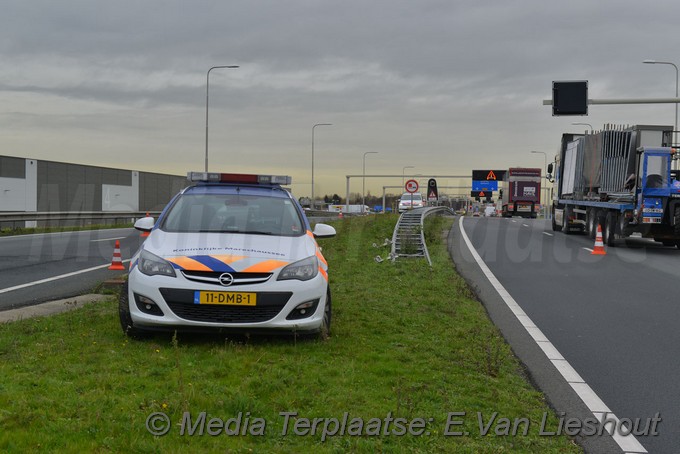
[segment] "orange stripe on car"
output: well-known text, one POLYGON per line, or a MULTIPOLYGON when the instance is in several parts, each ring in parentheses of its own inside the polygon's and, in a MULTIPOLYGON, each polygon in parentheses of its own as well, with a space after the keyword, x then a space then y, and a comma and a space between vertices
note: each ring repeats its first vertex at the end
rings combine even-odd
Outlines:
POLYGON ((243 272, 259 272, 261 273, 266 272, 270 272, 276 269, 285 266, 290 262, 281 261, 277 260, 266 260, 241 270, 243 272))
POLYGON ((323 276, 326 281, 328 281, 328 273, 321 267, 319 267, 319 271, 322 276, 323 276))
POLYGON ((316 254, 317 257, 323 264, 328 265, 328 264, 325 258, 322 254, 320 250, 318 248, 316 254))
POLYGON ((194 271, 212 271, 212 269, 205 265, 193 259, 186 257, 181 256, 177 257, 167 258, 167 260, 177 265, 183 269, 194 271))
POLYGON ((228 265, 229 265, 237 261, 247 258, 246 256, 242 256, 227 254, 229 255, 211 255, 209 256, 224 263, 228 265))

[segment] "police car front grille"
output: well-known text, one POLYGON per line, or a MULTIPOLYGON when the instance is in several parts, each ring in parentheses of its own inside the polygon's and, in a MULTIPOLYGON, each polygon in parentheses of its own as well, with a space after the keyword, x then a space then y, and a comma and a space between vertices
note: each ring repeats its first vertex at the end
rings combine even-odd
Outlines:
MULTIPOLYGON (((233 275, 234 281, 230 286, 259 284, 268 281, 271 277, 273 273, 258 273, 234 272, 229 274, 233 275)), ((204 283, 217 285, 222 287, 219 278, 224 272, 200 271, 193 271, 181 270, 182 274, 189 280, 204 283)))
POLYGON ((257 292, 257 306, 200 305, 193 303, 194 290, 160 288, 160 292, 173 313, 180 318, 191 321, 219 323, 254 323, 267 321, 279 314, 292 295, 292 292, 257 292))

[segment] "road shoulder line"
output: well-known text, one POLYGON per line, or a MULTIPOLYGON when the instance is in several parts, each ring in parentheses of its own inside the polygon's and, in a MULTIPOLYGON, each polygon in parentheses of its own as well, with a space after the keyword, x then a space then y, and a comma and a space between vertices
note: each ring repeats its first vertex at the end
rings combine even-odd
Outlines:
MULTIPOLYGON (((618 419, 533 322, 494 275, 478 253, 464 230, 463 217, 460 217, 458 227, 462 241, 458 249, 452 238, 454 227, 449 234, 449 250, 458 270, 477 292, 494 324, 499 328, 517 356, 527 368, 537 387, 544 392, 553 406, 583 421, 587 418, 596 418, 600 421, 618 419), (486 280, 477 278, 480 270, 486 280), (471 256, 464 256, 464 245, 471 256), (474 265, 479 268, 473 270, 474 265)), ((580 444, 588 452, 613 452, 646 453, 648 452, 633 435, 625 436, 616 433, 612 436, 578 437, 580 444)))

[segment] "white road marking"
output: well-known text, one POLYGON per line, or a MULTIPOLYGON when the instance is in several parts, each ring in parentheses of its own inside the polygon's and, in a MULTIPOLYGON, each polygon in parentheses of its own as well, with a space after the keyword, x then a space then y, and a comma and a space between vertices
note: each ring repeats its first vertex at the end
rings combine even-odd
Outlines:
MULTIPOLYGON (((470 241, 463 227, 463 217, 458 221, 462 237, 481 270, 512 312, 552 363, 565 380, 577 394, 597 419, 603 421, 605 417, 609 420, 619 420, 585 381, 580 376, 521 308, 487 266, 470 241)), ((644 453, 648 452, 636 438, 631 434, 624 436, 615 431, 613 438, 623 451, 630 453, 644 453)))
POLYGON ((551 234, 553 233, 543 232, 542 233, 547 236, 551 236, 551 237, 555 235, 551 234))
POLYGON ((90 242, 96 242, 111 241, 115 240, 124 239, 128 237, 116 237, 114 238, 107 238, 94 240, 90 240, 90 242))
MULTIPOLYGON (((104 268, 111 266, 108 262, 107 264, 102 265, 81 270, 52 277, 19 285, 2 289, 0 289, 0 294, 9 292, 41 284, 46 283, 65 278, 104 268)), ((131 261, 128 259, 123 261, 123 263, 131 261)))
POLYGON ((592 253, 593 251, 593 249, 584 247, 582 249, 586 250, 592 253))
MULTIPOLYGON (((0 240, 4 240, 19 239, 28 238, 38 236, 47 236, 70 235, 77 234, 94 232, 104 230, 102 229, 96 229, 94 230, 78 230, 58 232, 52 232, 40 233, 17 235, 9 235, 0 237, 0 240)), ((110 232, 124 230, 134 230, 131 226, 130 228, 125 228, 105 229, 110 232)))
POLYGON ((529 225, 527 224, 521 224, 525 227, 529 227, 529 225))

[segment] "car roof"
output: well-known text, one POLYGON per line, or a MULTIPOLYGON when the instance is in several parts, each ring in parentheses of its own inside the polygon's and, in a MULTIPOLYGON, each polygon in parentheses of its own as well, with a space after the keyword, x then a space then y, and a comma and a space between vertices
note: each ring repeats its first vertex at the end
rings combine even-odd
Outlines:
POLYGON ((290 193, 279 185, 253 185, 230 183, 201 183, 187 187, 182 194, 231 194, 254 195, 267 195, 271 197, 290 198, 290 193))

